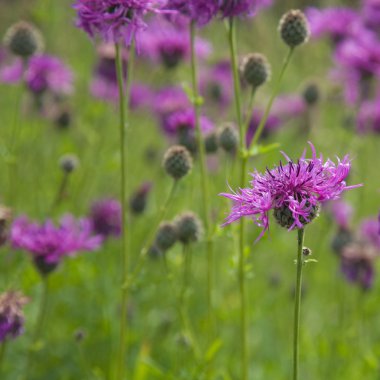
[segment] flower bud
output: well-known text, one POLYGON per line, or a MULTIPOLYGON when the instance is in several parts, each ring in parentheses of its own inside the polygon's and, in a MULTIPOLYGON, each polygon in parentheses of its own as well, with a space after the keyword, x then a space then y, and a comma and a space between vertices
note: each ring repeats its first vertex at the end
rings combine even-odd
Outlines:
POLYGON ((216 132, 209 132, 205 137, 204 142, 205 146, 205 150, 207 154, 212 154, 217 152, 218 148, 218 137, 216 132))
POLYGON ((178 238, 183 244, 187 244, 198 241, 203 232, 202 222, 197 215, 191 212, 187 212, 182 214, 176 218, 175 223, 177 231, 178 238))
POLYGON ((59 164, 62 170, 67 174, 71 173, 72 172, 78 167, 79 163, 79 161, 76 155, 72 154, 67 154, 63 156, 62 156, 59 161, 59 164))
POLYGON ((163 165, 165 170, 173 179, 178 180, 187 175, 192 168, 192 158, 189 152, 185 147, 178 145, 169 148, 165 154, 163 161, 163 165))
POLYGON ((265 56, 259 53, 252 53, 245 56, 242 61, 240 67, 240 71, 242 79, 247 83, 253 87, 256 88, 262 85, 269 80, 271 72, 270 66, 265 56))
POLYGON ((12 53, 23 58, 27 58, 33 55, 42 51, 44 45, 42 36, 38 29, 31 24, 24 21, 20 21, 9 28, 6 33, 4 39, 4 43, 9 49, 12 53))
POLYGON ((141 214, 145 211, 149 192, 150 192, 152 186, 152 182, 144 182, 139 188, 132 196, 130 200, 130 209, 133 214, 137 215, 141 214))
POLYGON ((172 223, 168 222, 165 222, 161 223, 158 229, 156 236, 155 244, 158 249, 164 252, 168 250, 174 245, 177 240, 177 231, 176 226, 172 223))
POLYGON ((310 33, 308 21, 302 11, 298 10, 291 10, 282 16, 279 25, 279 31, 282 38, 285 43, 291 48, 293 48, 299 45, 304 43, 308 40, 310 33))
POLYGON ((219 133, 218 140, 220 145, 222 149, 229 153, 232 153, 236 151, 238 146, 239 140, 238 132, 234 125, 230 123, 226 123, 220 128, 219 133))
POLYGON ((306 86, 302 94, 304 100, 307 105, 312 106, 318 102, 320 96, 319 91, 319 89, 316 83, 310 83, 310 84, 306 86))

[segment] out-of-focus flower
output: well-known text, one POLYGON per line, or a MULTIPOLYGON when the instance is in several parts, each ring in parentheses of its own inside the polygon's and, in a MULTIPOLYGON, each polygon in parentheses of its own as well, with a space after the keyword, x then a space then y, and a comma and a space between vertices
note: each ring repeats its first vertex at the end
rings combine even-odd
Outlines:
POLYGON ((168 0, 167 4, 165 8, 171 10, 173 10, 177 12, 191 20, 197 23, 198 26, 203 26, 210 22, 217 14, 219 10, 219 0, 168 0))
POLYGON ((144 182, 133 194, 130 199, 130 204, 129 202, 131 212, 136 215, 138 215, 144 212, 147 204, 148 196, 150 192, 152 187, 152 183, 150 182, 144 182))
POLYGON ((123 43, 128 47, 131 43, 133 38, 137 38, 140 31, 146 28, 144 20, 145 15, 151 12, 158 13, 162 12, 162 6, 165 2, 161 0, 77 0, 74 5, 77 12, 77 26, 85 31, 92 38, 98 35, 106 42, 117 43, 123 43))
POLYGON ((231 65, 228 60, 223 60, 210 67, 203 70, 200 77, 200 91, 202 95, 209 104, 215 104, 220 106, 220 110, 226 109, 230 103, 232 98, 232 88, 233 81, 232 76, 231 65))
POLYGON ((20 217, 15 220, 11 229, 11 243, 14 248, 28 251, 32 256, 35 264, 41 274, 46 275, 55 269, 65 256, 72 256, 79 251, 93 251, 100 247, 102 239, 99 235, 93 235, 90 221, 86 219, 75 220, 73 216, 67 215, 62 218, 58 226, 55 226, 53 222, 49 220, 41 224, 29 221, 26 217, 20 217))
MULTIPOLYGON (((140 40, 140 47, 141 53, 153 61, 160 63, 167 68, 170 69, 177 67, 181 62, 190 60, 191 54, 191 50, 189 30, 179 27, 167 20, 167 18, 161 17, 156 17, 150 21, 147 30, 142 33, 140 40)), ((195 42, 195 49, 197 57, 201 59, 207 58, 211 52, 211 44, 202 39, 197 38, 195 42)))
POLYGON ((332 202, 329 208, 334 219, 340 229, 348 230, 351 220, 353 212, 353 209, 351 205, 346 202, 342 200, 337 200, 339 201, 332 202))
MULTIPOLYGON (((94 76, 90 86, 90 92, 94 97, 108 102, 117 103, 119 98, 119 93, 116 68, 115 64, 116 54, 114 46, 109 44, 103 44, 98 48, 99 60, 94 71, 94 76)), ((130 107, 135 108, 142 107, 150 103, 152 95, 151 90, 145 85, 137 83, 133 83, 131 87, 130 102, 130 107)), ((123 54, 123 70, 124 80, 127 80, 127 56, 123 54)))
POLYGON ((361 9, 360 13, 362 17, 363 21, 363 22, 366 26, 375 30, 375 31, 379 31, 380 25, 380 2, 377 0, 363 0, 361 9))
POLYGON ((271 6, 274 0, 221 0, 220 10, 222 13, 222 17, 226 18, 238 16, 252 16, 256 14, 260 10, 267 7, 271 6))
POLYGON ((379 223, 377 219, 373 218, 371 219, 367 219, 363 220, 360 226, 360 228, 361 236, 367 241, 380 251, 380 240, 379 227, 379 223))
POLYGON ((10 338, 14 338, 18 336, 23 332, 24 326, 24 316, 23 309, 24 305, 28 303, 28 298, 23 295, 19 292, 12 291, 8 291, 0 294, 0 342, 3 342, 10 338))
POLYGON ((122 227, 121 228, 122 218, 122 209, 119 201, 115 199, 108 198, 97 201, 93 204, 91 210, 90 215, 90 219, 91 227, 95 234, 102 236, 103 238, 107 238, 111 236, 120 236, 122 227))
POLYGON ((374 247, 367 243, 361 241, 357 241, 349 244, 344 247, 341 254, 341 269, 347 280, 353 283, 357 283, 363 290, 367 290, 371 288, 373 284, 375 272, 374 263, 378 255, 374 247))
POLYGON ((321 204, 327 201, 338 199, 343 191, 355 188, 362 185, 347 186, 345 180, 349 173, 351 165, 348 155, 335 164, 332 160, 323 161, 323 156, 317 157, 314 146, 309 142, 312 152, 312 159, 305 159, 306 150, 296 163, 283 153, 287 163, 278 166, 262 174, 255 171, 252 175, 251 187, 240 189, 238 193, 225 193, 221 195, 233 201, 232 209, 224 224, 229 224, 245 216, 250 216, 258 226, 263 227, 259 239, 269 227, 269 213, 272 209, 276 220, 280 225, 289 229, 302 228, 317 216, 321 204))
POLYGON ((357 117, 357 129, 359 133, 380 133, 380 99, 375 99, 373 100, 368 100, 361 103, 359 111, 357 117))
POLYGON ((326 36, 330 37, 334 43, 339 43, 345 38, 350 35, 354 23, 358 22, 359 16, 357 12, 354 9, 342 7, 334 7, 321 9, 310 7, 305 12, 309 22, 310 23, 311 37, 317 39, 326 36))
POLYGON ((153 100, 153 110, 163 123, 168 116, 175 112, 187 109, 191 106, 190 102, 186 94, 182 88, 173 86, 171 87, 166 87, 159 90, 156 93, 153 100))

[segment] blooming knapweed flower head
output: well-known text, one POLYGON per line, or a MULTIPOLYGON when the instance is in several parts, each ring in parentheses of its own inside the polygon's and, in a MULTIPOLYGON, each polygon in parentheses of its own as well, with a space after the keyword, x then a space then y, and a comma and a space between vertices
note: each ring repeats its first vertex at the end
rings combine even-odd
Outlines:
POLYGON ((0 342, 4 342, 6 340, 10 338, 15 338, 23 332, 24 322, 23 306, 29 302, 28 298, 23 295, 19 292, 13 291, 8 291, 0 294, 0 342))
POLYGON ((238 16, 253 16, 260 10, 267 7, 271 6, 274 0, 220 0, 220 10, 222 13, 222 17, 226 18, 238 16))
POLYGON ((303 228, 317 216, 321 204, 327 201, 338 199, 343 191, 361 186, 362 185, 347 186, 345 180, 349 173, 351 165, 348 155, 336 163, 328 159, 325 163, 321 154, 318 158, 313 144, 309 143, 312 153, 312 158, 306 159, 306 149, 300 159, 295 162, 284 153, 283 154, 287 162, 283 164, 280 160, 280 165, 272 169, 267 169, 263 174, 256 171, 252 174, 252 180, 249 188, 243 188, 236 192, 220 194, 233 201, 232 211, 223 225, 229 224, 245 216, 250 216, 258 226, 264 227, 259 237, 260 239, 269 227, 269 212, 272 211, 278 223, 290 230, 303 228))
POLYGON ((92 37, 99 35, 105 42, 122 43, 128 47, 139 31, 145 29, 146 25, 144 21, 144 17, 147 13, 152 12, 158 13, 162 11, 162 6, 164 2, 160 0, 77 0, 74 5, 77 12, 77 26, 82 29, 92 37))
POLYGON ((46 275, 54 270, 65 256, 72 256, 79 251, 93 251, 100 247, 102 240, 100 236, 93 234, 90 221, 86 219, 75 220, 71 215, 66 215, 61 220, 57 227, 50 219, 42 224, 30 221, 24 216, 17 218, 14 222, 11 229, 11 243, 14 248, 28 251, 32 255, 35 265, 42 275, 46 275))
POLYGON ((93 232, 96 234, 101 236, 105 239, 111 236, 120 236, 122 228, 121 226, 122 220, 122 209, 119 201, 115 199, 110 198, 106 198, 98 201, 93 204, 91 209, 90 216, 90 220, 93 232))
POLYGON ((307 9, 305 13, 310 25, 311 37, 316 39, 325 36, 330 37, 334 43, 339 43, 345 38, 349 36, 353 26, 359 19, 359 14, 354 9, 342 7, 336 7, 321 9, 312 7, 307 9))

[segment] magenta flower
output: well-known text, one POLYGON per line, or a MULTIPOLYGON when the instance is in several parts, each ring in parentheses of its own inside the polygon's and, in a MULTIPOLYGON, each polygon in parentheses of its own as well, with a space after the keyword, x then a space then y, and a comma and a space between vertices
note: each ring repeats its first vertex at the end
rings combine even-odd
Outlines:
POLYGON ((16 59, 7 65, 4 65, 0 70, 0 80, 5 83, 18 83, 23 80, 24 80, 29 91, 36 95, 40 95, 47 92, 56 95, 68 95, 72 93, 73 89, 73 74, 70 68, 66 65, 57 57, 49 55, 37 55, 30 58, 24 71, 24 66, 22 60, 16 59))
POLYGON ((176 11, 182 15, 185 16, 191 20, 196 22, 198 26, 203 26, 210 22, 217 14, 219 10, 219 0, 168 0, 166 7, 167 9, 176 11))
POLYGON ((122 218, 122 211, 120 203, 118 200, 108 198, 100 200, 93 204, 90 214, 91 227, 94 233, 101 236, 105 239, 111 236, 120 236, 122 228, 121 224, 122 218))
POLYGON ((92 37, 98 35, 106 42, 119 43, 123 43, 128 47, 131 43, 133 38, 136 38, 139 31, 145 29, 146 25, 144 21, 145 15, 150 12, 160 13, 163 2, 161 0, 77 0, 73 6, 77 11, 77 26, 82 29, 92 37))
POLYGON ((8 291, 1 294, 0 297, 0 342, 3 342, 10 338, 14 338, 23 333, 24 326, 24 314, 22 310, 24 306, 29 300, 19 292, 12 291, 8 291))
POLYGON ((311 37, 316 39, 325 36, 327 36, 331 38, 333 42, 338 43, 348 36, 349 36, 354 26, 358 21, 359 17, 358 13, 354 9, 341 7, 335 8, 334 7, 330 8, 320 9, 311 7, 306 10, 306 15, 310 24, 311 37))
POLYGON ((165 87, 157 91, 153 103, 153 110, 158 117, 162 120, 174 112, 187 109, 191 106, 191 104, 185 91, 180 87, 171 86, 173 87, 165 87))
MULTIPOLYGON (((142 53, 155 63, 159 63, 169 69, 177 67, 182 62, 190 60, 191 55, 190 34, 189 29, 177 26, 175 23, 171 23, 167 18, 161 17, 155 17, 149 24, 147 30, 141 34, 140 43, 140 49, 142 53)), ((210 43, 198 37, 195 42, 195 48, 197 57, 201 59, 207 58, 210 54, 212 49, 210 43)))
MULTIPOLYGON (((163 126, 165 132, 170 136, 174 136, 182 132, 195 130, 195 114, 192 108, 187 109, 178 111, 171 114, 167 117, 163 126)), ((202 133, 206 134, 214 129, 214 125, 210 119, 205 116, 200 116, 200 124, 202 133)))
POLYGON ((379 223, 377 219, 373 218, 369 219, 367 219, 363 220, 360 226, 360 228, 361 236, 374 247, 377 248, 380 252, 380 242, 379 223))
POLYGON ((79 251, 93 251, 100 247, 102 240, 100 236, 93 235, 90 221, 86 219, 75 220, 72 216, 67 215, 62 218, 58 226, 55 226, 53 222, 49 220, 42 224, 29 221, 26 217, 20 217, 15 220, 11 228, 11 243, 14 248, 28 251, 32 255, 34 262, 41 274, 46 275, 55 269, 65 256, 73 256, 79 251))
POLYGON ((256 14, 260 9, 268 7, 272 5, 273 0, 220 0, 220 10, 222 13, 222 17, 226 18, 227 17, 232 17, 244 15, 252 16, 256 14))
POLYGON ((323 156, 317 157, 314 146, 309 142, 312 152, 312 159, 305 159, 306 149, 299 160, 295 164, 284 152, 283 155, 288 163, 284 164, 280 161, 280 165, 271 170, 267 169, 264 174, 255 171, 252 175, 251 187, 241 189, 236 193, 224 193, 220 195, 233 200, 232 210, 223 225, 227 225, 245 216, 250 216, 258 226, 264 227, 259 237, 260 239, 269 227, 269 212, 273 209, 273 214, 280 225, 289 229, 302 228, 317 215, 321 204, 329 200, 337 200, 343 191, 361 186, 362 185, 347 186, 345 180, 349 173, 351 165, 347 154, 343 160, 339 160, 336 164, 330 160, 323 162, 323 156))
POLYGON ((349 229, 351 218, 352 218, 353 210, 352 206, 346 202, 342 200, 337 200, 339 201, 332 202, 332 203, 329 208, 331 212, 333 218, 341 230, 345 230, 348 231, 349 229))
POLYGON ((380 2, 377 0, 363 0, 363 3, 361 11, 361 15, 363 19, 364 24, 368 27, 373 29, 377 31, 379 30, 380 22, 380 2))
POLYGON ((380 134, 380 98, 376 98, 378 99, 364 101, 360 106, 357 117, 357 131, 362 134, 369 133, 375 133, 380 134))
POLYGON ((228 60, 222 60, 211 67, 206 69, 201 73, 200 82, 200 90, 202 95, 208 103, 218 105, 222 109, 226 109, 230 103, 232 99, 232 95, 233 81, 232 76, 231 65, 228 60))
MULTIPOLYGON (((114 46, 109 44, 103 44, 98 48, 99 60, 94 71, 94 75, 90 85, 90 93, 96 98, 108 102, 117 103, 119 99, 119 95, 115 58, 116 55, 114 46)), ((130 108, 137 108, 149 104, 152 96, 151 90, 146 85, 133 83, 131 87, 130 102, 130 108)), ((127 58, 126 54, 123 58, 123 68, 124 80, 127 78, 127 58)))

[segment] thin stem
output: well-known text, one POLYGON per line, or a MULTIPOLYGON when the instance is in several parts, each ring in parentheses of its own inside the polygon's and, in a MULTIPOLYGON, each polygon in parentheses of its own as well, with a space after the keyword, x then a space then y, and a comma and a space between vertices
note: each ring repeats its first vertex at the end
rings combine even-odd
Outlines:
POLYGON ((191 47, 191 73, 192 77, 193 99, 195 118, 197 143, 198 147, 200 162, 200 166, 202 194, 202 201, 204 216, 204 221, 206 233, 207 249, 207 279, 208 309, 209 327, 212 335, 213 331, 212 309, 213 299, 212 295, 213 287, 213 278, 212 274, 213 270, 213 245, 211 233, 210 208, 208 182, 205 155, 205 148, 203 142, 200 121, 200 100, 198 84, 198 74, 195 48, 196 26, 193 20, 190 25, 191 47))
POLYGON ((279 92, 281 83, 289 63, 294 50, 294 48, 290 48, 287 55, 285 59, 279 76, 275 84, 273 92, 269 101, 267 105, 263 116, 250 144, 249 149, 250 151, 256 145, 262 133, 269 116, 270 111, 272 107, 274 101, 279 92))
MULTIPOLYGON (((120 201, 122 209, 122 218, 121 225, 122 229, 121 244, 121 248, 122 282, 127 277, 129 269, 129 257, 126 226, 127 228, 127 205, 126 182, 127 178, 126 167, 126 156, 125 135, 126 125, 127 105, 126 101, 128 90, 124 91, 123 66, 123 61, 121 47, 119 44, 115 44, 116 54, 116 67, 118 84, 119 98, 119 118, 120 148, 120 189, 120 201)), ((119 347, 117 361, 117 378, 123 380, 125 375, 126 337, 127 333, 127 328, 126 324, 127 320, 127 313, 128 293, 126 288, 122 286, 121 293, 120 334, 119 347)), ((126 89, 130 88, 127 84, 126 89)), ((128 82, 131 78, 127 78, 128 82)))
POLYGON ((62 179, 55 198, 53 203, 51 207, 51 213, 53 213, 53 212, 59 205, 63 199, 69 182, 69 174, 66 172, 64 172, 62 179))
POLYGON ((38 314, 31 342, 31 346, 28 353, 26 363, 25 370, 23 378, 28 379, 30 375, 32 365, 35 351, 35 347, 34 347, 40 338, 42 334, 42 330, 44 323, 47 311, 48 300, 49 288, 49 281, 48 276, 42 276, 42 283, 43 287, 42 292, 38 314))
POLYGON ((298 239, 297 262, 296 287, 295 299, 294 318, 293 353, 293 380, 298 380, 299 354, 299 336, 300 314, 301 299, 302 285, 302 271, 304 263, 303 262, 303 255, 304 229, 298 229, 298 239))
MULTIPOLYGON (((240 82, 237 61, 236 28, 234 20, 232 16, 229 21, 228 39, 230 50, 230 57, 232 68, 234 83, 235 112, 238 125, 240 140, 240 159, 241 169, 240 186, 243 187, 246 183, 248 156, 246 153, 246 145, 245 138, 249 120, 249 112, 252 107, 254 96, 254 90, 252 91, 247 112, 246 122, 243 122, 241 103, 241 99, 240 82)), ((240 303, 240 334, 241 380, 248 380, 248 345, 246 299, 245 272, 245 254, 244 250, 245 244, 245 218, 241 218, 239 232, 239 253, 238 276, 240 303)))

